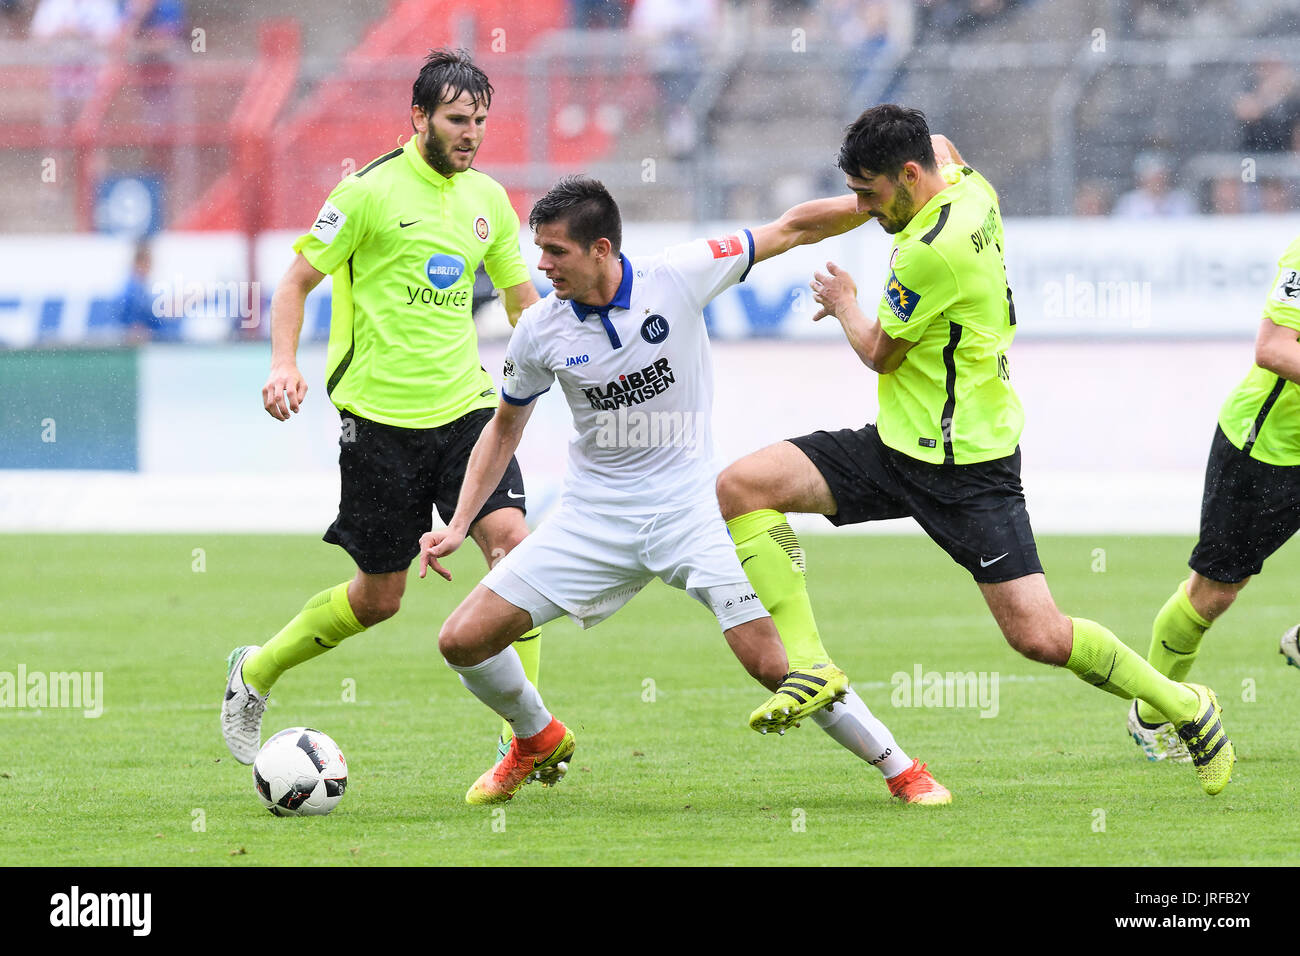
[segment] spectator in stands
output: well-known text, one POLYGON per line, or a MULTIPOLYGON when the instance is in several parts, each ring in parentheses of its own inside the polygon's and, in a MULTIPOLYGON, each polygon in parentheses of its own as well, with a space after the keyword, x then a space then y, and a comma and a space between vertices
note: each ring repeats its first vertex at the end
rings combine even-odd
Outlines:
POLYGON ((1287 180, 1271 178, 1259 180, 1259 194, 1260 212, 1272 214, 1289 214, 1296 210, 1291 184, 1287 180))
POLYGON ((1221 215, 1237 215, 1245 212, 1244 192, 1240 178, 1236 176, 1221 176, 1212 180, 1210 184, 1210 210, 1212 214, 1221 215))
POLYGON ((1240 125, 1240 149, 1251 152, 1281 152, 1291 147, 1294 129, 1300 116, 1300 103, 1297 99, 1296 76, 1289 66, 1279 58, 1268 58, 1257 63, 1254 70, 1253 87, 1238 96, 1234 104, 1235 115, 1240 125))
POLYGON ((8 39, 19 33, 19 24, 22 7, 21 0, 0 0, 0 38, 8 39))
POLYGON ((1108 182, 1098 179, 1088 179, 1079 184, 1075 195, 1073 207, 1075 216, 1084 217, 1092 217, 1105 216, 1110 214, 1114 199, 1113 190, 1108 182))
POLYGON ((854 74, 848 99, 855 114, 865 99, 881 102, 891 102, 900 73, 895 57, 891 55, 891 48, 911 46, 912 10, 886 0, 832 0, 820 7, 826 28, 831 38, 850 54, 850 62, 854 64, 854 74))
POLYGON ((720 13, 717 0, 636 0, 631 16, 630 29, 651 44, 651 63, 659 85, 662 108, 661 119, 669 152, 675 157, 685 157, 694 151, 699 135, 688 103, 703 69, 704 50, 715 40, 720 13))
POLYGON ((932 37, 942 38, 960 34, 1002 17, 1015 5, 1016 0, 915 0, 915 7, 921 18, 922 31, 932 37))
POLYGON ((123 290, 115 305, 115 321, 124 344, 139 344, 150 341, 179 341, 179 318, 166 318, 157 314, 154 307, 156 297, 151 287, 152 255, 148 240, 141 240, 136 246, 132 261, 132 266, 123 290))
MULTIPOLYGON (((134 72, 138 80, 144 115, 149 122, 164 125, 178 120, 179 108, 174 94, 177 72, 176 61, 186 50, 183 33, 185 9, 183 0, 127 0, 126 21, 123 32, 133 47, 134 72)), ((170 167, 171 149, 163 144, 147 149, 145 164, 165 180, 170 167)))
POLYGON ((570 24, 574 29, 620 30, 627 26, 627 6, 625 0, 569 0, 570 24))
POLYGON ((1141 36, 1167 35, 1182 30, 1195 11, 1192 0, 1128 0, 1118 4, 1117 16, 1121 34, 1136 33, 1141 36))
POLYGON ((1164 154, 1156 151, 1148 151, 1139 155, 1135 162, 1134 172, 1137 184, 1135 188, 1121 196, 1114 209, 1114 215, 1119 217, 1140 218, 1175 217, 1194 214, 1197 210, 1193 198, 1185 191, 1170 187, 1170 163, 1164 154))
POLYGON ((82 104, 93 91, 99 60, 93 51, 105 49, 120 36, 122 25, 121 12, 116 0, 40 0, 30 26, 30 38, 46 47, 46 57, 55 65, 52 71, 52 88, 56 106, 49 118, 50 125, 67 125, 75 120, 82 104))
POLYGON ((185 17, 185 8, 183 0, 127 0, 124 34, 130 38, 144 65, 163 64, 171 72, 171 63, 183 46, 183 29, 185 17))

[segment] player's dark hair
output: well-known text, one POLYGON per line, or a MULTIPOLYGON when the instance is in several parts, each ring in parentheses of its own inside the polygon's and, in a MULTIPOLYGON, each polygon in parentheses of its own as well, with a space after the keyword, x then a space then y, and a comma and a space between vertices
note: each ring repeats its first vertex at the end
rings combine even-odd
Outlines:
POLYGON ((413 85, 412 94, 412 105, 417 106, 427 115, 431 116, 439 104, 453 102, 464 93, 468 93, 474 101, 475 106, 490 107, 493 92, 493 88, 485 73, 473 63, 468 52, 463 49, 451 50, 439 49, 430 51, 413 85))
POLYGON ((885 175, 896 180, 905 162, 914 161, 927 170, 938 169, 927 121, 921 111, 892 104, 882 104, 866 110, 846 129, 838 160, 838 167, 850 176, 885 175))
POLYGON ((565 220, 569 236, 585 248, 589 248, 600 238, 607 238, 615 255, 621 251, 621 216, 617 205, 603 184, 597 180, 579 175, 570 175, 561 179, 533 206, 529 216, 529 226, 535 231, 540 225, 565 220))

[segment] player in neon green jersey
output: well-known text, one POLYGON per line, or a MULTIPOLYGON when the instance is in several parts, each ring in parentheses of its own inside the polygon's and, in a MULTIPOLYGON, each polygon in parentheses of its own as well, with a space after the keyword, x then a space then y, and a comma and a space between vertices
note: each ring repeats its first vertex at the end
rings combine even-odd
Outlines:
POLYGON ((861 429, 820 432, 772 445, 734 463, 718 477, 719 500, 750 579, 782 634, 792 669, 828 660, 816 628, 800 567, 788 555, 797 545, 782 512, 823 513, 835 525, 909 516, 973 576, 1006 640, 1029 659, 1068 668, 1084 681, 1125 699, 1141 698, 1166 716, 1196 756, 1198 777, 1207 793, 1218 793, 1229 781, 1234 758, 1213 692, 1167 679, 1098 623, 1061 614, 1050 593, 1038 557, 1019 478, 1022 408, 1011 385, 1007 350, 1014 334, 1015 312, 1004 268, 1002 222, 995 190, 942 138, 937 154, 922 113, 890 104, 868 109, 849 127, 838 160, 859 207, 897 238, 874 319, 859 306, 852 276, 830 262, 810 283, 822 310, 813 318, 836 317, 858 357, 879 375, 879 419, 861 429))
MULTIPOLYGON (((445 519, 452 516, 470 451, 497 403, 494 384, 480 363, 471 310, 474 273, 480 262, 502 295, 511 323, 538 298, 520 251, 518 218, 500 184, 470 166, 484 137, 493 88, 464 52, 435 51, 428 57, 413 86, 410 116, 415 133, 407 142, 344 179, 331 193, 309 232, 295 242, 296 257, 272 299, 272 369, 262 395, 267 412, 282 422, 298 411, 308 391, 295 359, 306 294, 328 274, 333 275, 333 302, 325 390, 341 414, 340 465, 342 484, 340 512, 324 539, 343 547, 358 565, 355 577, 317 594, 265 647, 238 647, 229 660, 222 721, 226 742, 238 761, 251 763, 260 744, 260 725, 267 694, 283 672, 338 645, 342 640, 393 616, 399 609, 409 567, 435 504, 445 519)), ((471 532, 490 566, 526 536, 523 481, 515 461, 475 519, 471 532)), ((518 650, 536 681, 538 639, 535 630, 521 637, 518 650)))
MULTIPOLYGON (((1231 605, 1252 576, 1261 572, 1264 561, 1300 530, 1300 238, 1296 238, 1283 253, 1258 332, 1254 367, 1222 405, 1206 469, 1199 538, 1189 560, 1191 575, 1171 596, 1156 616, 1147 660, 1162 674, 1183 681, 1197 657, 1204 633, 1231 605)), ((1188 761, 1192 757, 1164 717, 1144 703, 1136 700, 1128 712, 1128 731, 1150 760, 1188 761)), ((1297 633, 1300 627, 1293 627, 1283 635, 1280 650, 1289 663, 1300 667, 1297 633)))

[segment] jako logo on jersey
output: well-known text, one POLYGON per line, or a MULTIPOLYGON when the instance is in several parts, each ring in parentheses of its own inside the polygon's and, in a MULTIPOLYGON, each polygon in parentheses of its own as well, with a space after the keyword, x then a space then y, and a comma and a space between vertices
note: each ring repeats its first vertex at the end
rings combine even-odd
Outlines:
POLYGON ((582 365, 589 362, 589 354, 584 354, 579 356, 573 356, 567 357, 565 363, 566 367, 570 367, 582 365))
POLYGON ((597 386, 582 389, 592 409, 608 410, 639 404, 666 390, 676 380, 667 358, 661 358, 652 365, 619 377, 602 388, 597 386))
POLYGON ((641 327, 640 334, 645 341, 652 344, 662 343, 667 337, 669 332, 669 326, 665 318, 658 314, 653 314, 644 321, 641 327))
POLYGON ((897 278, 892 271, 885 288, 885 294, 891 309, 900 321, 907 322, 911 317, 920 298, 919 294, 902 284, 897 278))
POLYGON ((744 247, 739 237, 734 235, 719 239, 713 239, 707 240, 709 246, 715 259, 727 258, 740 255, 744 247))
POLYGON ((437 289, 444 290, 455 284, 465 272, 465 263, 459 256, 444 254, 435 254, 429 258, 426 264, 426 274, 431 284, 437 289))

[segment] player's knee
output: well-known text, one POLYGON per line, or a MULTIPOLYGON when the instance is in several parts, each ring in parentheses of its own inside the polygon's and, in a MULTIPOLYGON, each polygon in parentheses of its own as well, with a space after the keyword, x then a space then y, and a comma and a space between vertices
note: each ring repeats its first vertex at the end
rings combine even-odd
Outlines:
POLYGON ((463 615, 453 612, 442 625, 439 634, 438 643, 439 651, 448 663, 455 666, 470 666, 478 661, 474 659, 473 648, 474 642, 472 633, 465 625, 465 619, 463 615))
POLYGON ((757 509, 759 505, 755 504, 757 490, 747 474, 743 460, 727 467, 719 475, 715 483, 715 491, 723 517, 728 520, 757 509))
POLYGON ((401 605, 401 594, 384 594, 365 595, 353 608, 354 613, 359 623, 368 628, 391 618, 397 614, 401 605))
POLYGON ((489 559, 489 564, 493 565, 521 543, 528 535, 528 528, 520 521, 517 527, 512 526, 495 536, 490 544, 489 559))
POLYGON ((1239 582, 1229 583, 1217 582, 1193 573, 1188 585, 1188 598, 1194 609, 1205 619, 1212 622, 1228 610, 1235 601, 1239 592, 1250 581, 1249 577, 1239 582))
POLYGON ((498 519, 481 535, 476 535, 488 566, 492 567, 526 538, 529 532, 521 514, 517 510, 511 509, 518 520, 504 519, 507 509, 497 513, 498 519))
POLYGON ((1050 642, 1037 635, 1031 635, 1011 641, 1011 646, 1027 659, 1040 663, 1049 664, 1060 664, 1055 646, 1050 642))
POLYGON ((1039 663, 1061 666, 1068 662, 1071 652, 1072 626, 1064 616, 1060 622, 1041 622, 1011 629, 1004 633, 1010 646, 1024 657, 1039 663))

